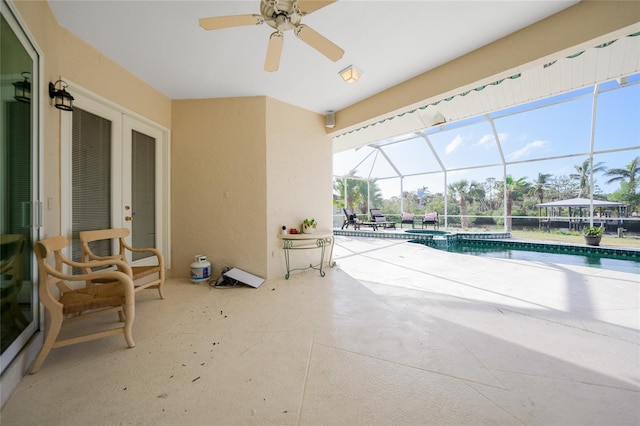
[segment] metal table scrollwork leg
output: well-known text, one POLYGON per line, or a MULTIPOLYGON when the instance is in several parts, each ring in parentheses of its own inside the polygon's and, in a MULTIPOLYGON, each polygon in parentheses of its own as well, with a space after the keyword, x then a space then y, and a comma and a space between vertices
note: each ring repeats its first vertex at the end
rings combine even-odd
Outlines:
POLYGON ((290 276, 290 270, 289 251, 293 246, 293 241, 291 240, 285 239, 284 242, 284 251, 285 255, 286 269, 287 271, 285 275, 285 279, 288 279, 290 276))

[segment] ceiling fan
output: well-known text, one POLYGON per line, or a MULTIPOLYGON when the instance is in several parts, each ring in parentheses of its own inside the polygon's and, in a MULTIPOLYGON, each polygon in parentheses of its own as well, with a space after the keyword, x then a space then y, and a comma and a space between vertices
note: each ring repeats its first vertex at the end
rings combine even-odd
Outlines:
POLYGON ((260 0, 260 15, 251 14, 201 18, 199 24, 204 30, 214 30, 233 27, 266 24, 277 30, 270 35, 264 69, 265 71, 272 72, 278 70, 284 39, 284 31, 293 30, 294 34, 303 41, 334 62, 343 57, 344 50, 311 28, 301 23, 303 17, 336 1, 334 0, 327 1, 307 0, 260 0))

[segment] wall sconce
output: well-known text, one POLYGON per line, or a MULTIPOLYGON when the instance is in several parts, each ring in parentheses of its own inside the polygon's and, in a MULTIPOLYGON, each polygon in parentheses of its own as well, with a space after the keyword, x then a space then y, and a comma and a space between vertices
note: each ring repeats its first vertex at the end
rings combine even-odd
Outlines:
POLYGON ((12 83, 14 86, 14 98, 18 101, 29 103, 31 102, 31 84, 28 80, 31 74, 28 72, 22 72, 21 74, 25 81, 20 81, 12 83))
POLYGON ((339 72, 339 74, 344 81, 348 83, 353 83, 357 81, 363 73, 363 72, 351 64, 350 66, 339 72))
POLYGON ((68 87, 67 83, 61 80, 57 80, 55 84, 50 82, 49 85, 49 97, 55 99, 54 104, 56 108, 66 111, 73 111, 72 102, 74 100, 73 96, 68 93, 65 89, 68 87), (60 89, 56 89, 56 88, 60 82, 60 89))

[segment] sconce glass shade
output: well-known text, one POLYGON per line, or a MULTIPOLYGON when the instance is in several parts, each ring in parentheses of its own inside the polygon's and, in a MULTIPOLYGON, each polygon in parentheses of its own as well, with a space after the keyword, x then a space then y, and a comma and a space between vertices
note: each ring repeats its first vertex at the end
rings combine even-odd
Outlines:
POLYGON ((14 82, 14 98, 18 101, 29 103, 31 102, 31 83, 27 80, 31 73, 23 72, 22 75, 24 77, 23 81, 14 82))
POLYGON ((67 84, 63 80, 59 80, 55 83, 49 83, 49 96, 54 99, 54 106, 60 110, 69 111, 73 111, 73 107, 72 104, 74 99, 73 96, 66 91, 67 84), (59 82, 61 89, 55 89, 59 82))
POLYGON ((339 72, 339 73, 341 77, 345 82, 350 83, 350 84, 355 82, 359 79, 362 74, 362 71, 352 65, 343 70, 339 72))

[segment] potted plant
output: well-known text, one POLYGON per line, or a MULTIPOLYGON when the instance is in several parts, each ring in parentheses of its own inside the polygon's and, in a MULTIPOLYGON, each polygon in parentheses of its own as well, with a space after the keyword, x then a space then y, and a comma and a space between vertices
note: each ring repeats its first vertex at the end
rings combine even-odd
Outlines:
POLYGON ((599 246, 604 229, 602 226, 598 227, 593 226, 589 226, 584 228, 583 232, 586 244, 594 246, 599 246))
POLYGON ((302 224, 302 232, 308 234, 310 234, 314 232, 317 225, 317 222, 312 218, 310 219, 304 219, 303 223, 302 224))

